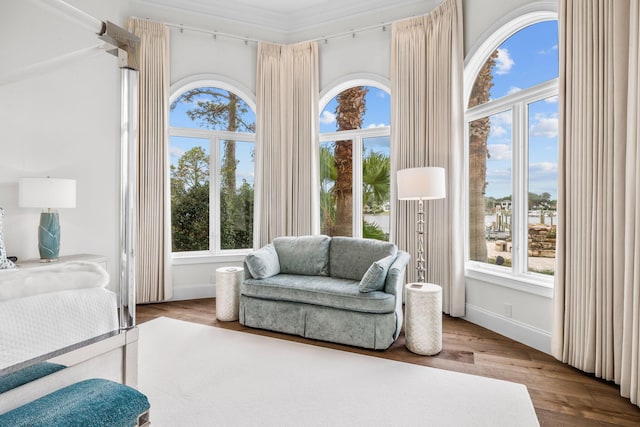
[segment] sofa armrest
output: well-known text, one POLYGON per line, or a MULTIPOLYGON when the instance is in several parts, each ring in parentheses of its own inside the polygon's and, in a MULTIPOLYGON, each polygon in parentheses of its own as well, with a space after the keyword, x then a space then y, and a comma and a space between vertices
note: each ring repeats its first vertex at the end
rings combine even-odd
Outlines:
POLYGON ((244 279, 252 279, 254 278, 251 274, 250 272, 247 264, 246 261, 243 261, 244 275, 244 279))
POLYGON ((410 256, 407 252, 399 250, 396 258, 390 267, 387 274, 385 285, 384 292, 395 295, 396 297, 400 296, 400 300, 402 300, 403 288, 405 275, 405 271, 410 259, 410 256))

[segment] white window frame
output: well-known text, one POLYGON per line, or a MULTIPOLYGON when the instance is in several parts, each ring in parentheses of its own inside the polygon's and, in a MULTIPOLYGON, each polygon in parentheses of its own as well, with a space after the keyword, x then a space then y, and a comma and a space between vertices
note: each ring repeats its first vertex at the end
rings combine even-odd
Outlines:
MULTIPOLYGON (((558 79, 556 78, 466 110, 465 115, 465 206, 469 204, 467 183, 469 178, 469 123, 481 118, 511 110, 512 118, 512 267, 508 268, 471 260, 469 258, 469 209, 465 208, 465 277, 481 280, 543 296, 549 296, 554 282, 554 277, 528 271, 527 252, 528 248, 527 231, 528 196, 528 121, 528 105, 532 103, 558 95, 558 79)), ((492 28, 478 47, 474 47, 465 68, 464 75, 464 99, 467 104, 477 75, 486 60, 493 51, 512 35, 526 27, 544 21, 557 20, 557 6, 547 2, 541 2, 516 11, 492 28)))
MULTIPOLYGON (((328 132, 319 134, 319 143, 347 140, 351 140, 353 145, 352 152, 352 187, 353 191, 352 210, 353 219, 352 228, 352 236, 361 238, 363 234, 363 208, 362 204, 363 168, 363 140, 367 138, 382 137, 391 137, 391 129, 389 125, 384 127, 368 128, 343 131, 328 132)), ((336 96, 345 90, 353 87, 362 86, 374 87, 383 91, 390 95, 390 81, 384 77, 368 73, 359 73, 346 76, 330 84, 328 89, 322 92, 320 98, 320 112, 322 112, 329 102, 336 96)), ((316 221, 318 229, 313 231, 316 235, 320 233, 320 220, 316 221)), ((393 153, 392 146, 389 153, 393 153)), ((316 215, 320 215, 319 209, 316 215)), ((318 189, 318 198, 320 190, 318 189)))
POLYGON ((321 143, 348 140, 352 140, 352 195, 352 213, 353 217, 352 226, 352 237, 363 238, 363 232, 363 168, 364 140, 368 138, 383 137, 390 137, 390 126, 383 127, 324 133, 320 134, 319 141, 321 143))
MULTIPOLYGON (((257 187, 254 182, 254 193, 253 248, 222 250, 220 238, 220 181, 221 162, 220 141, 231 140, 239 142, 252 142, 256 147, 256 138, 254 133, 219 131, 206 129, 169 127, 168 131, 169 136, 186 137, 205 139, 209 140, 209 172, 210 184, 209 201, 210 205, 209 214, 209 250, 199 251, 172 252, 172 264, 195 264, 222 261, 230 262, 240 261, 257 246, 258 235, 255 202, 258 198, 257 187)), ((202 87, 212 87, 225 90, 233 93, 240 97, 255 114, 255 98, 248 89, 236 82, 221 76, 207 74, 191 76, 174 83, 171 88, 170 104, 187 91, 202 87)))

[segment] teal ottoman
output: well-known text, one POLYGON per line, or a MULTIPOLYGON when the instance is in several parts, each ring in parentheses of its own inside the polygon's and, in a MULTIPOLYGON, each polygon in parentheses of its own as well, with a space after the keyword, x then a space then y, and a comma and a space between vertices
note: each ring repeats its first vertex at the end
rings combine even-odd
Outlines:
POLYGON ((0 426, 25 427, 55 426, 60 427, 80 426, 85 427, 124 427, 149 426, 149 411, 150 405, 146 396, 131 387, 111 381, 100 379, 89 379, 68 386, 15 409, 4 414, 0 415, 0 426))

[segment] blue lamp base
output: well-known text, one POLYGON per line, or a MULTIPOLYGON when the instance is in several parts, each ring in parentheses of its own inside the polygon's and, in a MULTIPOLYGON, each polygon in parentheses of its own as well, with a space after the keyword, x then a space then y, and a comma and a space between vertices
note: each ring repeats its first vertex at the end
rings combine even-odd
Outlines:
POLYGON ((58 260, 60 244, 60 229, 58 212, 53 211, 41 212, 38 234, 38 243, 41 262, 53 262, 58 260))

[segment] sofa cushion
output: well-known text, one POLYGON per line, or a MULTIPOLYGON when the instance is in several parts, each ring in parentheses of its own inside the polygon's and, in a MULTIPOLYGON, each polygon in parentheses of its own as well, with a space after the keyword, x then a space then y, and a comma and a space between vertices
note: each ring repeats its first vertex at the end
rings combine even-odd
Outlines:
POLYGON ((297 302, 361 312, 376 313, 390 313, 395 311, 395 295, 375 291, 367 293, 359 293, 359 282, 357 281, 327 277, 280 274, 275 276, 260 280, 252 279, 245 279, 241 285, 241 294, 252 297, 272 300, 297 302))
POLYGON ((273 244, 276 250, 279 260, 281 273, 314 276, 329 276, 329 247, 331 238, 327 236, 300 236, 298 237, 288 236, 275 238, 273 244))
POLYGON ((261 279, 273 276, 280 273, 280 266, 278 256, 273 244, 269 244, 257 250, 252 252, 246 256, 245 261, 252 277, 257 279, 261 279))
POLYGON ((389 256, 376 261, 372 264, 364 275, 359 284, 359 288, 360 292, 382 291, 385 286, 385 281, 387 274, 389 268, 397 256, 389 256))
POLYGON ((388 256, 396 257, 397 251, 397 247, 392 243, 370 239, 365 239, 345 237, 332 237, 329 253, 330 271, 331 277, 348 279, 360 281, 363 277, 371 265, 376 261, 388 256))

